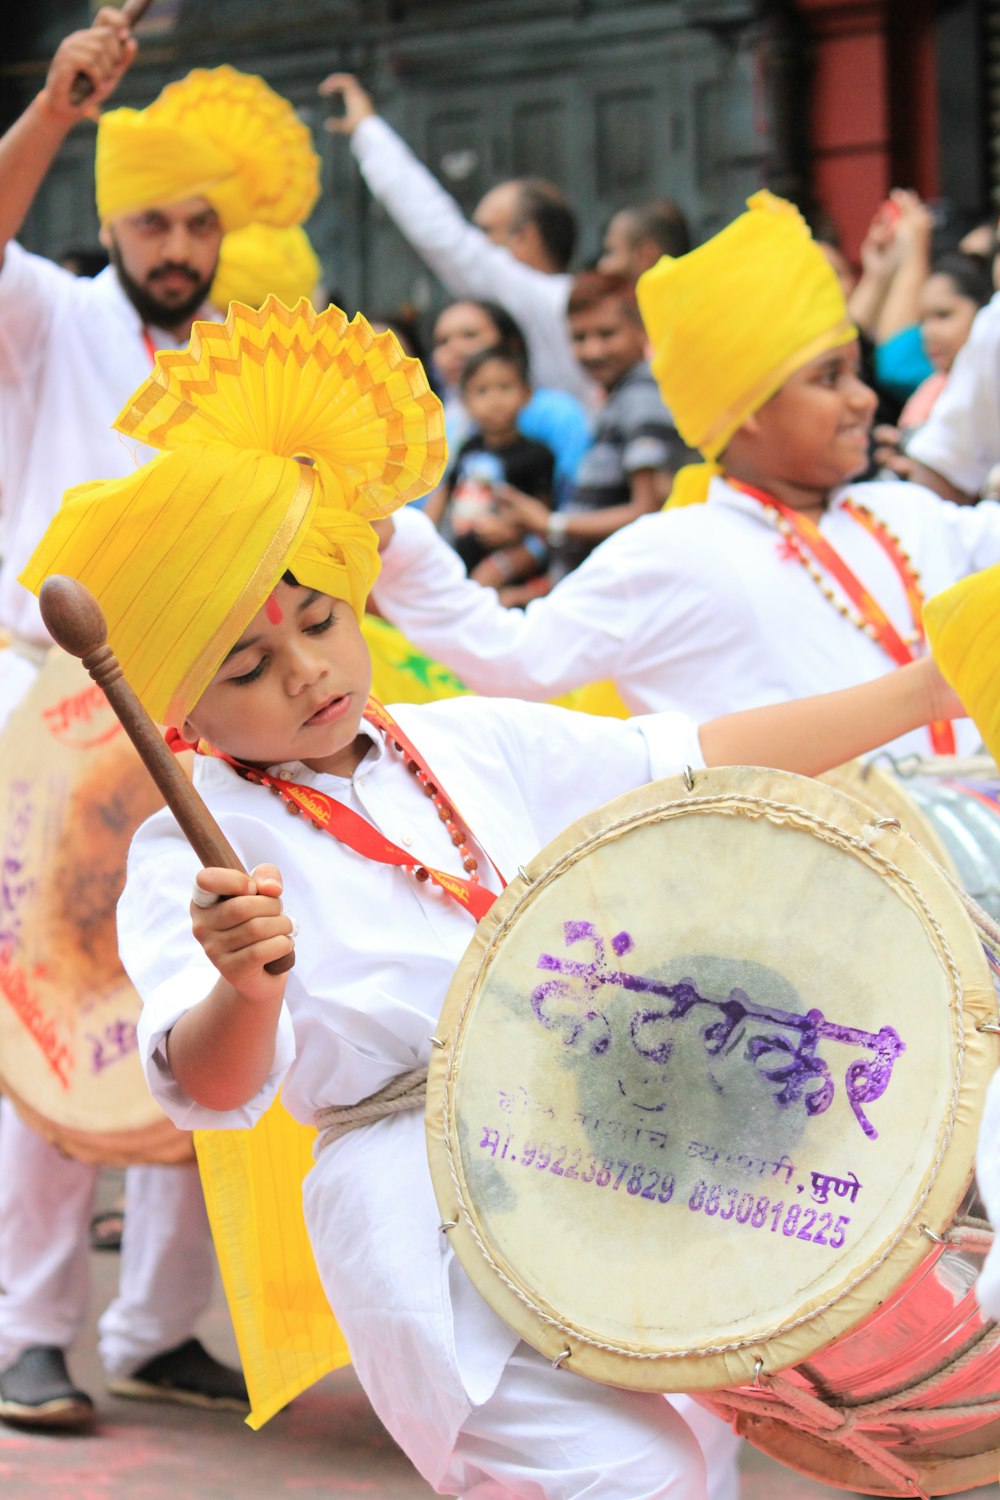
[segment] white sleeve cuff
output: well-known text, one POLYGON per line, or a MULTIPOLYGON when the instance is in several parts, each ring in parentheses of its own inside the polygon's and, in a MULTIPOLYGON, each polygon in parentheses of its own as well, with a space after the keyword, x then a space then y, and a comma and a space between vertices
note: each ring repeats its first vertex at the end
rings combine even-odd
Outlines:
POLYGON ((680 774, 686 766, 694 771, 706 769, 697 724, 685 714, 677 711, 665 711, 659 713, 637 716, 632 721, 642 732, 647 742, 650 764, 650 779, 655 780, 680 774))
POLYGON ((150 994, 144 1003, 138 1027, 139 1053, 150 1089, 155 1099, 174 1124, 183 1129, 231 1129, 250 1128, 273 1101, 283 1077, 296 1056, 294 1033, 287 1005, 282 1005, 275 1041, 275 1050, 270 1075, 259 1092, 243 1106, 229 1111, 215 1111, 198 1104, 179 1087, 169 1069, 166 1046, 167 1036, 180 1017, 193 1008, 191 996, 206 994, 205 969, 199 968, 174 975, 150 994))

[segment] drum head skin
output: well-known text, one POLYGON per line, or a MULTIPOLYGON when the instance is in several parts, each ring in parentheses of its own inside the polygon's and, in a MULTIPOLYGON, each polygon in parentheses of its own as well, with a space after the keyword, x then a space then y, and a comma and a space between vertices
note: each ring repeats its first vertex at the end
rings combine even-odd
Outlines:
POLYGON ((904 832, 879 827, 871 810, 827 785, 782 773, 730 767, 662 781, 618 799, 574 825, 538 855, 481 922, 448 992, 432 1060, 427 1115, 431 1169, 443 1222, 462 1265, 486 1301, 533 1346, 585 1376, 616 1385, 674 1392, 742 1385, 808 1358, 874 1310, 935 1248, 924 1229, 943 1233, 970 1185, 981 1100, 996 1061, 993 1041, 975 1029, 997 1011, 990 973, 975 932, 945 876, 904 832))
POLYGON ((54 648, 24 699, 13 711, 0 738, 0 840, 4 876, 0 884, 0 1086, 32 1127, 74 1158, 105 1163, 171 1163, 193 1159, 190 1133, 177 1130, 152 1100, 138 1058, 135 1033, 141 1004, 118 961, 115 906, 124 884, 127 853, 133 832, 163 802, 104 696, 77 660, 54 648))

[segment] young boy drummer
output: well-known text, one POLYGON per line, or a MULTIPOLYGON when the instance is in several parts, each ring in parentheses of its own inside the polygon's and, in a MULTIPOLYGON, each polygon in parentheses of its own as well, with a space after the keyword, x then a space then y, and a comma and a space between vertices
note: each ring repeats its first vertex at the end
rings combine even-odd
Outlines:
MULTIPOLYGON (((690 764, 757 763, 814 773, 922 723, 962 711, 930 660, 826 699, 759 709, 696 726, 677 712, 620 722, 521 703, 460 699, 398 709, 398 720, 367 700, 371 672, 358 621, 378 565, 374 522, 432 485, 444 461, 441 414, 417 364, 402 357, 393 337, 301 303, 293 314, 270 298, 259 313, 234 305, 226 325, 197 325, 190 355, 166 355, 118 421, 119 430, 164 450, 129 478, 72 489, 22 578, 34 590, 53 571, 79 577, 101 600, 112 646, 150 714, 202 748, 195 781, 252 876, 199 866, 169 814, 156 815, 136 835, 119 919, 123 960, 145 1003, 140 1046, 153 1092, 180 1126, 248 1127, 282 1087, 285 1106, 323 1132, 346 1107, 423 1065, 452 971, 505 877, 593 803, 690 764), (295 947, 295 968, 277 977, 263 967, 295 947)), ((521 1342, 478 1297, 438 1228, 418 1107, 355 1129, 322 1149, 305 1186, 305 1212, 320 1273, 363 1384, 380 1416, 432 1488, 457 1496, 705 1500, 705 1459, 677 1409, 659 1396, 601 1387, 553 1366, 521 1342)))

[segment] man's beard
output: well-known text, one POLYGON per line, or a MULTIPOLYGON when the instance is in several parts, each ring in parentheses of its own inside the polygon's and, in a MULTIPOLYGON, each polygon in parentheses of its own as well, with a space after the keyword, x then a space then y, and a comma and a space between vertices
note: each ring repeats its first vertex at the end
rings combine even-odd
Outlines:
POLYGON ((148 279, 155 284, 157 277, 167 271, 180 271, 192 277, 192 292, 181 302, 166 302, 157 297, 154 291, 134 280, 125 267, 117 242, 112 238, 109 255, 123 289, 144 323, 169 330, 187 322, 205 302, 214 277, 204 280, 198 278, 192 267, 182 264, 167 262, 154 268, 148 279))

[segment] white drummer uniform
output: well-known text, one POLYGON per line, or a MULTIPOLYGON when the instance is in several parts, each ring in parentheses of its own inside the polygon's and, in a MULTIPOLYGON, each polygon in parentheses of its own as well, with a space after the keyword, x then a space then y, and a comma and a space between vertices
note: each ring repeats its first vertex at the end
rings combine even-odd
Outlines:
MULTIPOLYGON (((894 664, 881 647, 834 607, 790 550, 759 502, 717 478, 706 503, 640 518, 610 537, 548 595, 520 611, 501 607, 495 592, 469 581, 459 560, 419 511, 401 510, 373 596, 381 612, 421 649, 444 662, 479 693, 548 699, 590 682, 613 678, 627 706, 636 714, 676 708, 701 721, 729 712, 856 685, 890 671, 894 664)), ((957 507, 919 486, 901 483, 852 484, 834 492, 819 527, 904 636, 914 628, 901 578, 880 544, 842 506, 849 496, 869 508, 901 542, 919 575, 925 598, 1000 558, 1000 503, 957 507)), ((921 729, 892 742, 892 753, 931 753, 929 732, 921 729)), ((981 742, 970 720, 955 722, 959 753, 972 752, 981 742)))
MULTIPOLYGON (((615 1391, 551 1367, 486 1307, 455 1260, 432 1197, 421 1110, 412 1110, 354 1131, 323 1151, 305 1183, 305 1213, 324 1287, 347 1338, 358 1374, 380 1417, 429 1482, 446 1495, 624 1499, 705 1496, 703 1456, 663 1397, 615 1391)), ((271 1077, 244 1108, 217 1113, 194 1104, 170 1077, 164 1039, 176 1019, 211 989, 218 975, 191 933, 188 905, 198 862, 168 813, 156 814, 135 835, 119 914, 119 941, 125 967, 143 999, 139 1046, 153 1092, 174 1122, 183 1127, 247 1127, 257 1119, 279 1088, 292 1115, 309 1124, 324 1105, 353 1103, 426 1060, 445 992, 475 925, 457 902, 395 868, 369 861, 298 818, 216 759, 198 759, 194 781, 247 867, 270 861, 283 872, 285 909, 300 923, 271 1077)), ((484 885, 500 889, 488 855, 507 877, 566 825, 600 800, 702 760, 694 724, 676 713, 623 722, 520 703, 462 699, 394 709, 474 837, 484 885)), ((399 756, 369 729, 372 747, 350 779, 321 774, 294 762, 276 773, 318 788, 359 813, 394 842, 434 866, 461 874, 460 859, 430 800, 422 797, 399 756)), ((673 1401, 708 1446, 732 1435, 686 1397, 673 1401)), ((718 1465, 713 1500, 736 1494, 735 1464, 718 1465)))
MULTIPOLYGON (((90 479, 122 476, 132 471, 137 459, 109 425, 131 393, 150 373, 151 355, 140 319, 111 267, 93 279, 79 278, 9 242, 0 269, 0 451, 4 456, 3 508, 5 553, 0 570, 0 627, 14 636, 15 649, 0 650, 0 728, 32 684, 49 641, 35 599, 16 579, 70 486, 90 479)), ((28 1346, 42 1344, 68 1348, 84 1323, 88 1289, 88 1228, 98 1168, 65 1157, 36 1133, 4 1101, 0 1141, 0 1370, 28 1346)), ((214 1259, 197 1168, 193 1165, 133 1167, 126 1174, 126 1228, 117 1296, 100 1321, 100 1351, 110 1376, 127 1376, 153 1356, 186 1340, 211 1298, 214 1259)), ((166 332, 148 329, 152 348, 178 346, 166 332)))

